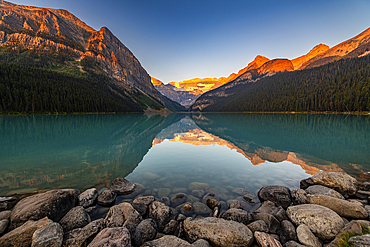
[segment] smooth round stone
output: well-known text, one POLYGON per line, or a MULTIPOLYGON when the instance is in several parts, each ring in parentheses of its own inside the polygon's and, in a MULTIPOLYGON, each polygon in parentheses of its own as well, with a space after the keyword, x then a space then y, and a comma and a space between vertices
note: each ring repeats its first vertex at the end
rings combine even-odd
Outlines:
POLYGON ((105 207, 113 205, 116 200, 117 195, 116 192, 109 190, 104 190, 97 198, 97 204, 105 207))
POLYGON ((212 213, 212 210, 206 205, 200 202, 195 202, 194 204, 193 202, 194 212, 195 214, 207 216, 211 214, 209 213, 212 213))
POLYGON ((203 190, 194 190, 190 193, 194 196, 200 198, 201 198, 207 193, 203 190))

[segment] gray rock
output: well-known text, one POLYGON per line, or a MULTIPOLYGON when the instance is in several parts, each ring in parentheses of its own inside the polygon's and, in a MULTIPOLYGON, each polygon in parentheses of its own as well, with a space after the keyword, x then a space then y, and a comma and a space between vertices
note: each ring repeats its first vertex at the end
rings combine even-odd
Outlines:
POLYGON ((280 233, 280 240, 282 244, 284 244, 292 240, 294 241, 298 241, 296 230, 294 226, 290 221, 286 220, 285 220, 281 222, 280 233))
POLYGON ((368 220, 356 220, 356 222, 357 222, 362 225, 363 225, 367 228, 370 229, 370 221, 368 220))
POLYGON ((108 213, 105 218, 105 223, 106 227, 125 227, 130 232, 131 236, 133 236, 136 228, 142 220, 142 218, 140 214, 133 208, 131 204, 125 202, 111 207, 108 213))
POLYGON ((21 226, 11 231, 4 235, 0 238, 0 246, 3 247, 11 247, 15 246, 20 247, 27 247, 31 246, 32 242, 32 237, 35 231, 49 224, 53 223, 51 220, 46 217, 38 221, 29 220, 21 226))
POLYGON ((63 245, 66 246, 73 247, 71 246, 81 247, 79 246, 84 246, 89 242, 91 242, 96 235, 105 227, 104 219, 99 219, 94 221, 93 221, 84 227, 82 228, 78 228, 65 233, 63 239, 63 245))
POLYGON ((192 195, 198 198, 201 198, 207 193, 203 190, 193 190, 191 193, 192 195))
POLYGON ((353 237, 350 238, 348 242, 351 246, 356 247, 368 247, 370 242, 370 234, 365 234, 365 235, 353 237))
POLYGON ((160 202, 156 201, 153 202, 153 203, 149 205, 149 217, 155 220, 157 224, 159 232, 160 231, 162 231, 166 225, 172 218, 173 214, 170 208, 166 205, 160 202))
POLYGON ((182 214, 178 214, 176 217, 176 220, 180 222, 180 221, 184 221, 186 218, 186 216, 182 214))
POLYGON ((219 197, 214 194, 210 193, 207 193, 202 199, 202 203, 205 204, 206 204, 207 200, 210 199, 214 199, 218 201, 219 201, 219 197))
POLYGON ((0 212, 0 220, 9 219, 10 219, 11 211, 9 210, 5 211, 0 212))
POLYGON ((341 239, 348 233, 350 234, 354 234, 359 235, 357 234, 362 234, 363 230, 361 224, 358 222, 353 220, 345 225, 345 226, 336 236, 334 240, 327 245, 325 246, 328 247, 337 247, 341 243, 341 239))
POLYGON ((258 231, 254 232, 254 236, 257 242, 260 247, 282 247, 281 243, 277 240, 272 237, 268 234, 263 232, 259 232, 258 231))
POLYGON ((332 172, 320 171, 310 178, 311 179, 313 184, 320 185, 321 185, 332 188, 338 191, 342 194, 351 195, 349 196, 355 195, 358 189, 358 183, 356 179, 345 173, 339 172, 332 172))
POLYGON ((324 195, 329 196, 340 199, 345 199, 340 193, 330 188, 320 185, 314 185, 312 186, 311 186, 306 189, 305 190, 306 193, 312 195, 324 195))
POLYGON ((311 232, 310 228, 304 224, 302 224, 297 227, 297 235, 299 242, 307 246, 314 247, 321 247, 322 245, 315 235, 311 232))
POLYGON ((211 247, 211 246, 208 241, 207 241, 203 239, 199 239, 192 244, 192 245, 196 247, 211 247))
POLYGON ((156 222, 152 219, 148 218, 148 219, 143 220, 136 228, 133 239, 136 246, 140 246, 145 242, 153 240, 157 234, 157 226, 156 222))
POLYGON ((210 188, 209 184, 205 183, 193 182, 189 184, 188 188, 190 191, 197 190, 202 190, 206 191, 209 187, 210 188))
POLYGON ((117 194, 116 192, 109 190, 104 190, 98 195, 97 200, 97 204, 104 207, 110 206, 114 204, 116 200, 117 194))
POLYGON ((14 204, 17 199, 18 198, 12 197, 0 197, 0 211, 7 210, 11 209, 14 205, 14 204))
POLYGON ((238 195, 243 196, 247 194, 251 194, 251 192, 245 189, 241 188, 236 188, 232 190, 232 192, 238 195))
POLYGON ((358 188, 359 190, 368 191, 370 191, 370 182, 364 182, 360 184, 359 183, 358 188))
POLYGON ((98 197, 98 191, 94 188, 92 188, 85 191, 79 195, 79 206, 83 206, 85 208, 91 207, 91 206, 95 205, 97 197, 98 197))
POLYGON ((170 195, 171 191, 169 188, 160 188, 158 191, 158 197, 162 198, 164 197, 168 197, 170 195))
POLYGON ((186 202, 187 196, 187 195, 183 193, 179 193, 171 197, 171 206, 176 207, 181 204, 185 202, 186 202))
POLYGON ((9 225, 9 219, 2 219, 4 220, 0 220, 0 235, 1 235, 5 232, 9 225))
POLYGON ((308 226, 312 232, 316 235, 321 239, 328 241, 332 240, 339 232, 344 226, 344 223, 341 217, 331 209, 319 205, 311 204, 301 204, 303 205, 290 206, 287 210, 288 216, 293 223, 297 225, 304 224, 308 226))
POLYGON ((194 213, 199 215, 208 216, 212 213, 212 211, 208 206, 203 203, 199 202, 195 202, 194 204, 193 202, 194 213))
POLYGON ((118 246, 131 247, 131 240, 129 230, 124 227, 117 227, 113 228, 106 228, 101 231, 97 235, 93 240, 88 246, 88 247, 92 247, 113 246, 118 246))
POLYGON ((257 220, 247 225, 249 229, 253 232, 257 232, 256 231, 260 232, 264 232, 268 233, 269 229, 266 223, 262 220, 257 220))
POLYGON ((292 202, 294 205, 305 204, 307 203, 307 193, 302 189, 295 189, 291 191, 291 194, 292 202))
POLYGON ((307 199, 310 204, 315 204, 323 206, 328 208, 332 210, 341 216, 344 217, 360 219, 367 219, 368 217, 368 213, 365 209, 365 208, 355 203, 340 199, 324 195, 309 195, 308 194, 307 199))
POLYGON ((162 237, 161 238, 144 243, 141 247, 161 247, 165 246, 178 247, 194 247, 194 246, 184 240, 181 239, 175 236, 170 235, 166 235, 162 237))
POLYGON ((258 197, 249 191, 247 191, 247 193, 243 195, 243 198, 249 203, 255 203, 259 202, 259 201, 258 197))
POLYGON ((116 192, 118 196, 119 195, 126 195, 130 194, 134 192, 136 188, 136 185, 133 183, 129 181, 124 178, 119 177, 114 180, 111 185, 110 190, 116 192))
POLYGON ((92 207, 85 208, 85 211, 90 215, 98 209, 98 206, 90 206, 92 207))
POLYGON ((211 245, 216 246, 251 246, 253 239, 253 234, 248 227, 243 224, 218 218, 209 217, 207 218, 199 219, 195 219, 187 218, 184 222, 184 228, 187 238, 190 242, 194 242, 199 239, 204 239, 208 241, 211 245))
POLYGON ((191 216, 194 212, 194 208, 193 206, 189 204, 186 204, 182 206, 180 210, 181 214, 185 215, 186 216, 191 216))
POLYGON ((291 240, 291 241, 288 242, 284 244, 284 247, 305 247, 305 245, 302 245, 296 242, 291 240))
POLYGON ((233 199, 229 205, 229 208, 243 209, 242 205, 240 201, 234 199, 234 201, 233 199))
POLYGON ((73 208, 59 221, 59 222, 65 232, 72 230, 76 228, 81 228, 85 226, 91 222, 90 216, 89 215, 84 209, 82 206, 78 206, 73 208))
POLYGON ((32 243, 31 247, 57 247, 62 246, 63 238, 63 230, 60 224, 53 222, 35 231, 32 236, 32 243))
POLYGON ((231 208, 224 212, 221 217, 222 218, 226 220, 231 220, 248 225, 252 220, 252 216, 247 212, 241 209, 233 208, 231 208))
POLYGON ((256 220, 262 220, 266 223, 269 230, 268 229, 268 233, 276 234, 280 234, 280 223, 275 217, 270 214, 264 213, 257 213, 253 212, 252 215, 253 219, 256 220))
POLYGON ((132 206, 143 216, 147 215, 149 211, 149 205, 155 200, 154 196, 147 196, 145 197, 139 197, 135 199, 132 203, 132 206))
POLYGON ((290 189, 286 187, 282 186, 263 186, 258 192, 258 196, 261 202, 269 200, 270 201, 274 202, 277 206, 281 206, 285 209, 289 206, 290 206, 292 202, 291 200, 290 189))
POLYGON ((282 221, 288 219, 286 212, 281 206, 277 207, 274 202, 268 201, 264 201, 257 209, 252 212, 255 213, 265 213, 273 215, 273 216, 281 222, 282 221))
POLYGON ((368 191, 358 190, 355 196, 360 199, 365 199, 369 198, 370 194, 370 191, 368 191))
POLYGON ((170 199, 167 197, 163 197, 160 199, 160 203, 161 202, 167 205, 168 206, 170 206, 170 199))
POLYGON ((12 211, 10 218, 11 223, 9 229, 12 230, 20 226, 24 223, 29 220, 38 220, 47 217, 53 221, 57 222, 71 209, 78 203, 78 197, 80 193, 78 190, 70 189, 63 189, 59 190, 52 190, 47 192, 34 195, 25 198, 18 202, 12 211))
POLYGON ((213 210, 215 207, 221 208, 221 204, 216 200, 212 198, 211 198, 207 200, 206 203, 209 208, 213 210))
POLYGON ((175 232, 179 224, 179 222, 173 219, 167 224, 166 223, 165 229, 164 227, 163 233, 167 235, 173 235, 175 232))

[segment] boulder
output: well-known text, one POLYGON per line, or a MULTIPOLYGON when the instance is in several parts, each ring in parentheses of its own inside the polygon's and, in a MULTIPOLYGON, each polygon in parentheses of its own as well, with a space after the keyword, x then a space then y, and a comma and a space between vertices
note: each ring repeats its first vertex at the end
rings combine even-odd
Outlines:
POLYGON ((185 202, 186 202, 187 196, 187 195, 183 193, 179 193, 171 197, 170 202, 171 200, 171 206, 176 207, 181 204, 185 202))
POLYGON ((2 219, 4 220, 0 220, 0 235, 1 235, 5 232, 9 225, 9 219, 2 219))
POLYGON ((73 208, 59 221, 59 222, 65 232, 72 230, 76 228, 81 228, 85 226, 91 222, 90 216, 89 215, 84 209, 82 206, 78 206, 73 208))
POLYGON ((262 220, 257 220, 247 225, 249 229, 253 232, 257 232, 256 231, 260 232, 264 232, 268 233, 269 229, 266 223, 262 220))
POLYGON ((254 231, 254 236, 257 242, 260 247, 282 247, 281 243, 272 237, 270 235, 263 232, 260 232, 256 231, 255 233, 254 231))
POLYGON ((248 225, 252 220, 252 216, 247 212, 241 209, 233 208, 231 208, 224 212, 221 217, 222 218, 226 220, 231 220, 248 225))
POLYGON ((253 234, 248 227, 243 224, 218 218, 209 217, 209 218, 196 219, 188 218, 184 222, 184 228, 187 238, 190 242, 194 242, 199 239, 204 239, 208 241, 211 245, 216 246, 245 246, 247 247, 251 245, 253 241, 253 234))
POLYGON ((170 235, 166 235, 162 237, 155 240, 149 241, 150 242, 146 242, 140 247, 161 247, 165 246, 178 247, 194 247, 194 246, 184 240, 181 239, 175 236, 170 235))
POLYGON ((33 233, 32 238, 32 243, 31 247, 45 247, 54 246, 52 247, 62 246, 63 238, 63 230, 60 224, 55 222, 48 224, 41 228, 40 228, 33 233))
POLYGON ((163 231, 163 230, 166 225, 172 218, 173 214, 170 208, 166 205, 160 202, 156 201, 155 201, 149 205, 149 217, 155 220, 157 224, 158 228, 159 231, 163 231))
POLYGON ((310 230, 322 240, 329 241, 333 239, 345 225, 341 217, 331 209, 319 205, 311 204, 301 204, 303 205, 290 206, 287 210, 287 214, 290 219, 293 223, 297 225, 304 224, 308 226, 310 230))
POLYGON ((130 233, 132 237, 133 236, 136 228, 142 220, 142 216, 133 208, 131 204, 125 202, 111 207, 108 213, 105 218, 105 223, 106 227, 123 227, 127 229, 130 233))
POLYGON ((134 192, 136 188, 136 185, 133 183, 129 181, 124 178, 119 177, 114 180, 111 185, 110 190, 116 192, 118 196, 119 195, 128 195, 134 192))
POLYGON ((314 185, 312 186, 311 186, 306 189, 305 190, 306 193, 312 195, 324 195, 329 196, 340 199, 345 199, 340 193, 330 188, 320 185, 314 185))
POLYGON ((206 191, 209 187, 210 188, 209 184, 205 183, 193 182, 189 184, 188 188, 190 191, 197 190, 202 190, 206 191))
POLYGON ((229 209, 234 208, 239 209, 243 209, 243 207, 240 201, 234 199, 234 200, 231 201, 229 205, 229 209))
POLYGON ((261 202, 269 200, 270 201, 274 202, 277 206, 281 206, 285 209, 289 206, 290 206, 292 202, 291 200, 290 189, 286 187, 282 186, 264 186, 258 191, 258 195, 259 199, 261 202))
POLYGON ((43 193, 33 195, 25 198, 19 201, 13 209, 11 214, 10 219, 11 224, 9 229, 12 230, 20 226, 28 220, 32 220, 36 221, 45 217, 48 217, 51 221, 57 222, 70 210, 78 203, 78 197, 80 193, 78 190, 72 189, 63 189, 59 190, 53 190, 43 193))
POLYGON ((63 245, 72 247, 73 246, 84 246, 94 238, 105 226, 104 219, 99 219, 94 221, 93 221, 84 227, 82 228, 78 228, 70 231, 64 234, 63 241, 63 245))
POLYGON ((168 223, 167 224, 164 229, 163 232, 164 234, 168 235, 172 235, 174 234, 176 230, 179 225, 179 222, 173 219, 168 223))
POLYGON ((307 246, 314 247, 322 247, 322 245, 318 239, 311 231, 309 227, 303 224, 302 224, 298 226, 296 232, 297 230, 297 235, 299 242, 307 246))
POLYGON ((198 198, 201 198, 207 193, 203 190, 193 190, 191 193, 192 195, 198 198))
POLYGON ((211 247, 211 246, 208 241, 207 241, 203 239, 199 239, 192 244, 194 247, 211 247))
POLYGON ((359 219, 367 219, 368 217, 368 213, 363 206, 344 200, 324 195, 308 195, 307 197, 308 203, 320 205, 328 208, 332 210, 342 217, 354 218, 359 219))
POLYGON ((307 203, 307 193, 302 189, 295 189, 291 191, 291 194, 292 202, 294 205, 305 204, 307 203))
POLYGON ((147 215, 149 210, 149 205, 155 200, 154 196, 147 196, 145 197, 139 197, 135 199, 132 203, 132 206, 143 216, 147 215))
POLYGON ((79 195, 79 206, 83 206, 85 208, 91 207, 91 206, 95 205, 97 197, 98 197, 98 190, 97 192, 96 188, 92 188, 85 191, 79 195))
POLYGON ((156 222, 152 219, 148 218, 148 219, 143 220, 136 228, 133 238, 133 240, 136 246, 140 246, 145 242, 153 240, 157 234, 157 226, 156 222))
POLYGON ((109 190, 105 190, 99 194, 97 198, 97 204, 101 206, 106 207, 110 206, 114 204, 116 200, 117 194, 116 192, 109 190))
POLYGON ((280 234, 280 223, 275 217, 270 214, 264 213, 254 213, 256 212, 252 213, 252 216, 255 221, 258 220, 263 220, 266 224, 268 228, 268 233, 276 234, 280 234))
POLYGON ((54 222, 52 221, 46 217, 38 221, 29 220, 21 226, 11 231, 4 235, 0 238, 0 246, 3 247, 11 247, 15 246, 20 247, 27 247, 31 246, 32 242, 32 237, 35 231, 43 227, 52 223, 54 222))
POLYGON ((345 225, 345 226, 337 235, 334 240, 327 245, 325 246, 328 247, 337 247, 341 243, 341 239, 347 234, 355 234, 357 235, 362 234, 363 230, 361 225, 358 221, 354 221, 354 220, 345 225))
POLYGON ((341 172, 332 172, 320 171, 311 177, 312 183, 316 185, 321 185, 332 188, 336 190, 342 194, 351 195, 349 196, 355 195, 358 189, 358 183, 356 179, 345 173, 341 172))
POLYGON ((209 216, 212 212, 212 211, 208 206, 203 203, 199 202, 195 202, 194 204, 193 202, 194 213, 198 215, 209 216))
POLYGON ((113 246, 118 246, 131 247, 131 243, 130 234, 128 230, 124 227, 117 227, 113 228, 106 228, 99 232, 97 235, 93 240, 88 246, 89 247, 113 246))
POLYGON ((284 244, 292 240, 294 241, 298 241, 296 230, 295 226, 290 221, 286 220, 285 220, 281 222, 280 231, 280 240, 282 244, 284 244))
POLYGON ((370 234, 364 234, 366 235, 351 237, 348 242, 351 246, 356 247, 368 247, 370 242, 370 234))

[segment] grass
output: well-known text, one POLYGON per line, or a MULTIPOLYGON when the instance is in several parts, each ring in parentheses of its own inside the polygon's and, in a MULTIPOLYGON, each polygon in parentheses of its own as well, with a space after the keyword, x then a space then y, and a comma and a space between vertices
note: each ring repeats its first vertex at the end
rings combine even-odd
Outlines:
POLYGON ((338 246, 341 247, 352 247, 348 242, 351 237, 360 236, 367 234, 370 234, 370 229, 369 229, 364 225, 361 224, 363 230, 361 234, 355 233, 347 233, 341 238, 338 246))

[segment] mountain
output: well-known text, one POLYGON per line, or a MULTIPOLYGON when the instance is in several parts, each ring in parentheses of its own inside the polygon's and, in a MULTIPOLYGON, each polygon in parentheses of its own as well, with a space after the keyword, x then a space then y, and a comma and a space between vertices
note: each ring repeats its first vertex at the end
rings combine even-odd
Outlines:
POLYGON ((114 94, 127 96, 134 102, 140 101, 151 108, 154 104, 163 106, 162 98, 151 82, 151 78, 131 51, 120 42, 107 27, 102 27, 98 32, 70 13, 65 10, 34 7, 14 4, 0 0, 0 62, 3 62, 48 69, 81 77, 90 72, 97 74, 102 73, 108 76, 110 85, 114 85, 116 89, 112 89, 114 94), (89 64, 89 71, 84 70, 85 64, 89 64))

